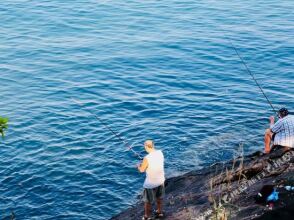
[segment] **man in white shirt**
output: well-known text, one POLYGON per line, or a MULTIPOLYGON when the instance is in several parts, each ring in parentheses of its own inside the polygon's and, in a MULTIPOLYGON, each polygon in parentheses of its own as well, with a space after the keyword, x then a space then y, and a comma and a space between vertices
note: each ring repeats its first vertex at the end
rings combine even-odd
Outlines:
POLYGON ((165 179, 164 174, 164 156, 161 150, 155 150, 154 144, 152 140, 147 140, 144 144, 145 149, 148 154, 149 155, 145 156, 141 164, 137 166, 140 173, 146 172, 146 176, 145 181, 143 186, 144 188, 143 195, 144 207, 145 213, 142 219, 147 220, 151 219, 151 211, 152 203, 156 201, 157 205, 156 218, 163 218, 162 205, 162 198, 164 194, 164 183, 165 179))
POLYGON ((285 108, 281 108, 278 112, 279 119, 275 124, 274 119, 275 121, 274 116, 270 116, 270 129, 267 129, 265 133, 264 144, 265 142, 265 153, 269 153, 271 151, 270 144, 272 140, 273 142, 273 147, 276 146, 280 146, 288 148, 294 148, 294 116, 290 115, 289 114, 288 110, 285 108))

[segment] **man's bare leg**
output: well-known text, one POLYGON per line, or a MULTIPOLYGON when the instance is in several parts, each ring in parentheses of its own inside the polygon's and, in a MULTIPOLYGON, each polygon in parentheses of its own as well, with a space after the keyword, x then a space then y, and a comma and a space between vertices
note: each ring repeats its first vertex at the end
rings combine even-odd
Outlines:
POLYGON ((270 151, 270 145, 273 133, 272 133, 270 129, 266 129, 264 138, 265 152, 265 153, 269 153, 270 151))
POLYGON ((157 199, 157 211, 158 213, 162 213, 162 199, 157 199))
POLYGON ((149 203, 144 203, 145 217, 150 217, 151 215, 151 204, 149 203))

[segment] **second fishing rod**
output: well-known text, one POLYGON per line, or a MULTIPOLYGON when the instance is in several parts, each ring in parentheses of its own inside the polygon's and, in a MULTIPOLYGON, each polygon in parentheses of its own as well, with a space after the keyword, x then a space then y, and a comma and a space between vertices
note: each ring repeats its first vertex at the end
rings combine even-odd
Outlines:
POLYGON ((96 118, 105 128, 111 132, 113 136, 117 138, 120 142, 124 144, 125 147, 134 154, 137 159, 142 160, 143 158, 140 154, 133 149, 133 145, 131 145, 125 140, 106 123, 103 120, 90 110, 85 108, 84 107, 82 103, 72 98, 73 102, 74 102, 80 106, 82 110, 90 114, 96 118))
POLYGON ((237 49, 231 40, 231 39, 226 36, 226 37, 230 43, 234 50, 236 54, 239 58, 244 66, 246 70, 252 78, 257 86, 260 90, 268 103, 276 115, 278 113, 269 99, 265 93, 261 86, 258 82, 254 75, 248 67, 246 63, 242 57, 239 53, 237 49))

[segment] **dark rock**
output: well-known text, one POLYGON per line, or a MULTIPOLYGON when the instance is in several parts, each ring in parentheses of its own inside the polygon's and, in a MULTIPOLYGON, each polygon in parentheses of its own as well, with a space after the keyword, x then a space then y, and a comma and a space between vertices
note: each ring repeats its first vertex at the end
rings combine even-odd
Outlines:
MULTIPOLYGON (((190 172, 178 177, 174 177, 166 180, 166 194, 164 202, 164 207, 166 219, 175 220, 196 219, 202 215, 209 216, 204 214, 208 211, 213 210, 213 205, 218 204, 220 200, 222 203, 220 210, 224 209, 228 218, 237 220, 244 219, 293 219, 293 191, 286 191, 282 186, 289 185, 294 186, 294 167, 292 162, 294 157, 294 150, 286 151, 279 149, 267 155, 259 152, 249 155, 244 158, 238 158, 226 163, 218 163, 204 169, 190 172), (279 193, 279 200, 274 203, 273 211, 268 208, 264 205, 257 204, 254 199, 259 191, 265 185, 274 185, 279 193)), ((143 203, 139 201, 136 205, 111 218, 114 220, 134 220, 141 219, 143 215, 143 203)))

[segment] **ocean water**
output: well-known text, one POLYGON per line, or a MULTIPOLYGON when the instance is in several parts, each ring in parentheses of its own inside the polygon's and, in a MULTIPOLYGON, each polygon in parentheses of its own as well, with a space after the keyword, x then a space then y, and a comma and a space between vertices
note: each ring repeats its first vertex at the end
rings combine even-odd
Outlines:
POLYGON ((245 154, 263 149, 263 133, 268 125, 268 118, 273 112, 236 54, 228 39, 234 44, 276 109, 285 106, 294 111, 293 57, 294 51, 294 2, 289 0, 207 1, 151 0, 142 1, 126 0, 41 0, 5 0, 0 2, 0 92, 1 96, 0 115, 10 118, 9 127, 5 139, 0 141, 0 217, 6 219, 13 210, 17 219, 66 219, 70 220, 97 219, 108 219, 134 203, 141 191, 144 176, 136 171, 137 160, 130 151, 103 126, 89 111, 93 112, 131 144, 144 156, 143 144, 146 139, 154 139, 156 146, 164 151, 165 159, 166 177, 176 176, 194 169, 199 169, 218 161, 229 160, 242 142, 245 154), (73 99, 80 101, 82 106, 75 103, 73 99))

